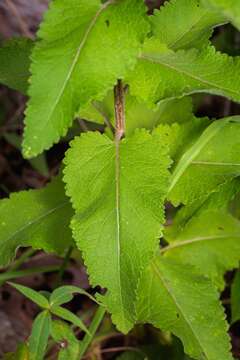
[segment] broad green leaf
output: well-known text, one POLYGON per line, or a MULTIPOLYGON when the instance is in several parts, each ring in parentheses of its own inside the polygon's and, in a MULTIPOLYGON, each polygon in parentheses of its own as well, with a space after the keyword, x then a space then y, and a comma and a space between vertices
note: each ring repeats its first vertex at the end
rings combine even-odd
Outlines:
POLYGON ((50 334, 51 320, 50 313, 46 310, 45 310, 38 315, 34 321, 32 329, 32 332, 29 341, 29 360, 43 360, 45 356, 45 352, 47 347, 48 342, 48 338, 50 334))
POLYGON ((193 358, 200 360, 214 360, 218 359, 231 360, 233 359, 230 353, 230 342, 227 333, 227 325, 222 307, 220 305, 217 292, 209 280, 197 274, 192 267, 184 266, 180 263, 176 263, 158 256, 152 263, 149 269, 145 273, 139 285, 139 298, 137 306, 138 320, 143 323, 147 322, 164 331, 169 331, 181 339, 183 343, 185 352, 193 358))
POLYGON ((33 52, 31 69, 32 77, 29 91, 30 99, 27 110, 25 122, 26 126, 25 131, 23 149, 25 158, 33 157, 52 146, 61 136, 65 135, 79 106, 84 106, 92 100, 101 100, 105 95, 115 84, 118 78, 123 78, 127 70, 133 67, 145 36, 150 29, 146 18, 146 9, 143 1, 135 0, 126 0, 118 1, 110 0, 102 4, 100 0, 58 0, 52 2, 38 34, 40 39, 33 52))
POLYGON ((142 271, 158 248, 158 239, 161 233, 164 216, 163 205, 168 184, 169 174, 167 169, 170 164, 165 143, 160 136, 156 135, 151 136, 147 131, 142 129, 135 132, 133 136, 122 140, 119 145, 104 135, 97 133, 87 133, 76 139, 71 143, 71 148, 68 152, 65 161, 66 167, 64 180, 67 185, 67 193, 71 197, 76 214, 72 222, 73 234, 79 248, 83 253, 92 285, 101 285, 109 290, 105 302, 108 308, 109 312, 113 314, 113 320, 122 331, 126 332, 132 327, 134 314, 133 307, 136 286, 142 271))
MULTIPOLYGON (((181 99, 165 100, 167 101, 161 103, 156 109, 152 109, 132 96, 127 91, 125 99, 126 136, 132 135, 137 128, 145 128, 151 130, 158 125, 164 123, 185 122, 193 119, 193 110, 192 99, 189 97, 185 97, 181 99)), ((80 110, 79 117, 85 119, 99 123, 104 124, 106 120, 112 124, 115 122, 114 105, 113 92, 111 91, 102 102, 95 102, 80 110)))
POLYGON ((28 86, 28 79, 30 75, 29 69, 30 63, 30 56, 33 46, 33 42, 28 39, 20 38, 18 39, 10 40, 4 43, 2 47, 0 47, 0 83, 8 86, 23 93, 26 93, 28 86))
POLYGON ((61 256, 72 243, 72 237, 69 225, 72 214, 71 206, 64 193, 64 189, 61 179, 58 178, 41 190, 32 190, 11 194, 9 199, 4 199, 0 201, 0 248, 1 246, 0 261, 0 265, 6 265, 15 255, 17 248, 31 246, 37 249, 43 249, 48 252, 58 252, 61 256))
POLYGON ((51 332, 51 336, 53 337, 54 341, 58 343, 63 344, 63 346, 59 352, 58 356, 58 360, 78 360, 80 359, 79 355, 80 347, 79 349, 80 343, 76 338, 71 328, 65 323, 61 321, 52 321, 51 332))
POLYGON ((88 297, 93 301, 96 302, 96 299, 84 290, 78 287, 74 286, 62 286, 53 291, 53 292, 50 297, 49 301, 51 306, 54 306, 61 305, 68 302, 72 300, 75 293, 78 294, 84 295, 88 297))
POLYGON ((51 313, 52 313, 65 320, 70 322, 85 332, 89 334, 89 332, 87 328, 83 322, 80 318, 70 311, 62 307, 56 305, 51 307, 51 313))
POLYGON ((10 282, 9 283, 9 284, 20 292, 26 297, 42 308, 48 309, 49 307, 49 303, 48 301, 43 295, 36 291, 28 287, 18 284, 10 282))
POLYGON ((208 193, 215 191, 218 186, 240 175, 240 165, 239 161, 240 151, 240 117, 231 117, 213 122, 202 134, 197 140, 183 155, 174 170, 171 178, 168 197, 175 206, 179 205, 180 203, 187 204, 194 202, 197 199, 203 197, 208 193))
POLYGON ((207 93, 224 96, 236 101, 240 102, 240 92, 239 88, 240 76, 240 60, 218 52, 211 46, 205 47, 201 50, 194 49, 174 51, 170 50, 156 39, 152 38, 146 42, 143 52, 139 55, 139 60, 134 70, 129 73, 127 79, 130 86, 130 92, 140 100, 145 101, 151 106, 165 99, 180 97, 195 93, 207 93))
POLYGON ((170 48, 174 50, 181 49, 187 49, 192 47, 197 48, 206 45, 212 33, 213 28, 224 23, 226 21, 224 17, 215 11, 211 11, 201 4, 199 0, 171 0, 170 2, 166 1, 163 6, 160 7, 160 10, 155 10, 154 15, 150 17, 150 19, 152 26, 153 35, 170 48))
POLYGON ((231 322, 232 324, 240 320, 240 271, 238 270, 235 275, 234 278, 231 288, 231 322))
POLYGON ((240 181, 238 177, 229 182, 222 184, 216 188, 216 190, 213 194, 206 193, 204 197, 198 199, 194 202, 180 208, 177 212, 175 216, 171 225, 165 228, 165 237, 168 242, 172 242, 177 238, 179 234, 187 225, 189 220, 194 216, 199 215, 205 211, 221 209, 222 212, 228 213, 230 209, 230 203, 235 200, 237 195, 240 191, 240 181))
POLYGON ((218 10, 225 18, 229 20, 239 29, 240 29, 240 5, 238 0, 202 0, 203 4, 205 4, 209 9, 217 11, 218 10))
POLYGON ((165 256, 173 258, 185 264, 190 264, 196 267, 199 272, 211 278, 218 287, 222 288, 224 284, 223 279, 225 272, 237 267, 240 259, 240 222, 229 214, 224 211, 218 210, 216 207, 215 210, 208 210, 204 211, 198 215, 192 217, 181 230, 174 239, 172 237, 170 245, 162 249, 165 256))

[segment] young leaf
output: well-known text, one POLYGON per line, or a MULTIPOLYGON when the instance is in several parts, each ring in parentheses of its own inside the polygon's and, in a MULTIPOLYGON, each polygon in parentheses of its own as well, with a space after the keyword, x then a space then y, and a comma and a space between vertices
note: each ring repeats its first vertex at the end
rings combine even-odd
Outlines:
POLYGON ((172 239, 171 244, 162 250, 165 256, 173 258, 185 264, 190 264, 196 267, 199 272, 211 278, 218 287, 222 288, 224 284, 223 279, 225 272, 237 267, 240 259, 240 222, 224 211, 216 210, 208 210, 204 211, 198 215, 194 216, 178 234, 174 240, 172 239))
POLYGON ((48 342, 48 338, 50 333, 51 322, 51 318, 49 313, 46 309, 38 315, 34 321, 32 329, 32 332, 29 341, 29 360, 43 360, 47 346, 48 342))
POLYGON ((10 282, 8 283, 20 292, 26 297, 42 308, 48 309, 49 307, 49 303, 48 301, 43 295, 36 291, 32 289, 22 285, 10 282))
POLYGON ((76 338, 73 332, 69 326, 65 323, 61 321, 52 321, 51 328, 51 335, 55 341, 61 344, 62 344, 61 349, 58 355, 58 360, 79 360, 80 343, 76 338))
POLYGON ((173 172, 170 183, 169 192, 169 200, 176 206, 181 203, 186 204, 192 203, 197 199, 205 196, 207 191, 210 195, 218 186, 240 175, 240 165, 239 161, 240 145, 240 126, 239 117, 230 117, 225 119, 213 122, 202 134, 199 138, 183 155, 173 172))
POLYGON ((180 338, 183 343, 185 352, 195 359, 202 360, 214 360, 218 359, 231 360, 233 359, 230 353, 230 342, 227 333, 227 324, 224 320, 224 313, 218 300, 218 294, 209 280, 197 274, 192 267, 184 266, 180 263, 176 263, 158 256, 152 263, 149 269, 145 273, 139 285, 139 298, 137 306, 138 320, 143 323, 147 322, 164 331, 169 331, 180 338))
POLYGON ((56 252, 62 255, 68 246, 72 244, 72 237, 69 225, 72 214, 71 206, 65 195, 61 178, 57 178, 53 182, 42 189, 38 190, 23 191, 15 194, 11 194, 9 199, 4 199, 0 201, 0 244, 1 248, 0 259, 1 266, 8 264, 10 260, 14 257, 17 248, 21 246, 31 246, 37 249, 43 249, 49 252, 56 252))
POLYGON ((29 360, 29 353, 27 345, 24 343, 20 344, 19 344, 16 352, 14 353, 8 353, 4 355, 3 360, 29 360))
POLYGON ((89 334, 89 332, 87 328, 80 318, 70 311, 62 307, 58 306, 52 306, 51 309, 51 313, 52 313, 65 320, 70 322, 88 334, 89 334))
POLYGON ((202 5, 199 0, 172 0, 170 1, 166 1, 163 6, 160 7, 160 10, 155 10, 154 15, 150 17, 153 35, 161 41, 159 42, 166 44, 169 48, 175 50, 192 48, 190 47, 198 48, 206 45, 212 33, 213 28, 224 23, 226 20, 224 16, 215 11, 211 11, 202 5))
POLYGON ((93 301, 96 302, 96 299, 88 293, 82 289, 78 287, 74 286, 62 286, 53 291, 53 292, 50 297, 49 301, 51 306, 56 306, 61 305, 70 301, 73 299, 73 294, 75 293, 84 295, 88 297, 93 301))
POLYGON ((231 322, 232 324, 240 320, 240 271, 238 270, 235 275, 231 288, 231 322))
POLYGON ((127 0, 119 1, 109 0, 103 4, 98 0, 60 0, 52 2, 38 34, 40 39, 33 52, 31 70, 32 76, 29 94, 31 98, 27 109, 25 122, 26 126, 23 145, 24 155, 27 158, 36 156, 56 142, 64 135, 71 124, 79 105, 84 106, 94 99, 101 100, 109 89, 113 88, 118 78, 123 78, 127 70, 134 66, 143 40, 149 29, 149 25, 145 18, 146 9, 143 1, 135 0, 127 0))
POLYGON ((207 93, 225 96, 233 100, 240 102, 240 92, 239 88, 240 70, 240 60, 218 52, 212 46, 204 47, 201 51, 196 49, 173 51, 168 49, 156 39, 152 38, 146 42, 142 53, 139 57, 139 61, 133 71, 130 72, 126 80, 130 86, 130 92, 140 100, 145 101, 151 106, 165 99, 180 97, 194 93, 207 93))
POLYGON ((239 29, 240 29, 240 6, 238 1, 234 0, 202 0, 202 1, 209 9, 214 10, 218 10, 225 18, 229 20, 239 29))
POLYGON ((21 92, 25 94, 27 90, 28 86, 28 79, 30 75, 29 69, 30 65, 30 56, 33 46, 33 42, 28 39, 20 38, 18 39, 10 40, 4 43, 0 50, 0 83, 8 86, 21 92))
POLYGON ((133 307, 136 285, 142 271, 158 248, 158 240, 164 221, 163 203, 165 198, 169 175, 167 169, 170 163, 167 153, 167 147, 160 136, 152 136, 146 131, 142 129, 135 132, 134 135, 121 141, 118 149, 114 141, 110 140, 107 136, 96 133, 87 133, 73 141, 65 159, 66 166, 64 179, 67 185, 67 193, 71 197, 76 214, 72 222, 73 234, 79 248, 83 253, 92 284, 108 288, 109 292, 105 300, 109 312, 113 314, 113 320, 123 332, 127 332, 133 324, 133 307))

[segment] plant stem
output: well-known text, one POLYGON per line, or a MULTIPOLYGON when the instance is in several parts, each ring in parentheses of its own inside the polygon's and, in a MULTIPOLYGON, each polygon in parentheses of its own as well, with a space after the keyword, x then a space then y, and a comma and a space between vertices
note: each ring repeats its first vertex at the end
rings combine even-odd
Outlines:
POLYGON ((87 350, 93 339, 95 334, 99 327, 104 317, 106 311, 105 307, 101 306, 99 306, 97 310, 89 328, 90 335, 86 334, 81 344, 79 356, 80 356, 79 359, 83 359, 82 358, 87 350))
POLYGON ((125 109, 124 92, 124 88, 121 80, 118 80, 118 82, 114 89, 115 107, 115 113, 116 129, 115 138, 116 136, 116 141, 119 142, 124 135, 125 133, 125 109))
POLYGON ((58 277, 57 285, 60 286, 62 281, 63 276, 69 261, 73 250, 73 246, 70 246, 65 256, 62 264, 59 270, 58 277))
POLYGON ((14 262, 12 265, 12 266, 9 267, 8 271, 14 271, 18 269, 27 259, 33 255, 36 251, 36 250, 31 248, 29 249, 28 249, 16 260, 14 262))
POLYGON ((30 276, 34 274, 50 272, 54 272, 58 270, 59 269, 59 265, 52 265, 50 266, 45 266, 39 267, 23 270, 15 271, 11 271, 4 273, 0 274, 0 284, 2 284, 6 281, 16 278, 24 277, 26 276, 30 276))

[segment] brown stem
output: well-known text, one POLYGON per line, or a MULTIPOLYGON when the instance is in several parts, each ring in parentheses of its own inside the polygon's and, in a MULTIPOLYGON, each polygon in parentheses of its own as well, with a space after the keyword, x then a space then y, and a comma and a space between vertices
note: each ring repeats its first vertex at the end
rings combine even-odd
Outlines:
POLYGON ((121 140, 125 133, 125 109, 124 92, 124 88, 121 80, 118 80, 118 82, 114 89, 115 105, 115 111, 116 127, 116 131, 115 136, 117 141, 121 140))

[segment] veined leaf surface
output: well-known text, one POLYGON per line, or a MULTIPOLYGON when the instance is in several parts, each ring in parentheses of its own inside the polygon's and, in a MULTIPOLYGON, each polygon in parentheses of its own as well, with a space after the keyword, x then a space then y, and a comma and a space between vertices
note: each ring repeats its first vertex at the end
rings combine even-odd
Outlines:
POLYGON ((79 248, 83 253, 92 284, 107 288, 109 292, 105 300, 108 309, 113 315, 113 320, 122 331, 126 332, 132 327, 134 320, 134 303, 136 286, 140 275, 158 249, 158 241, 164 220, 164 214, 163 205, 169 178, 168 169, 170 162, 167 153, 167 148, 161 140, 160 136, 150 134, 144 130, 135 131, 133 136, 122 140, 119 145, 112 141, 107 136, 96 133, 88 133, 73 141, 66 157, 65 180, 67 184, 67 193, 71 197, 76 214, 72 222, 73 234, 79 248))
POLYGON ((33 52, 31 69, 32 77, 29 91, 30 99, 26 113, 23 150, 25 158, 34 157, 57 142, 61 136, 65 135, 68 128, 72 123, 75 114, 79 107, 85 105, 94 99, 101 100, 109 89, 113 88, 117 80, 123 78, 127 70, 134 66, 144 38, 150 28, 145 18, 146 9, 143 1, 134 0, 110 0, 102 4, 100 0, 59 0, 50 2, 50 8, 39 31, 39 40, 33 52))

